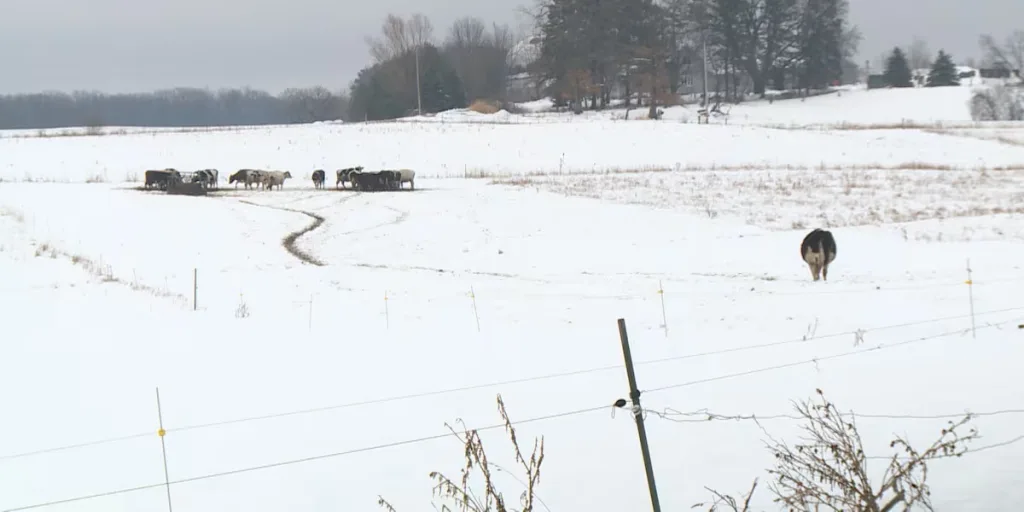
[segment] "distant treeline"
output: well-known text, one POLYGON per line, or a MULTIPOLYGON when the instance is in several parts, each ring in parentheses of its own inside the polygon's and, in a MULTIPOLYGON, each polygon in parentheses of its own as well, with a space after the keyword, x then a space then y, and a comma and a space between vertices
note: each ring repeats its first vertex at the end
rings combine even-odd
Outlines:
POLYGON ((332 92, 323 87, 289 89, 276 96, 263 91, 248 88, 213 91, 194 88, 175 88, 148 93, 126 94, 106 94, 93 92, 20 94, 0 96, 0 129, 42 129, 75 126, 94 127, 113 126, 176 127, 254 125, 304 123, 341 119, 348 108, 347 95, 332 92))

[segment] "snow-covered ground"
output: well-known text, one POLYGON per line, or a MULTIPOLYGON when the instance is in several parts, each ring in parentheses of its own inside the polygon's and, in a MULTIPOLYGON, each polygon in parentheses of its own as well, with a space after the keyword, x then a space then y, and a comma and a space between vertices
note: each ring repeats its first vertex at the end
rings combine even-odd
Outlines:
MULTIPOLYGON (((562 122, 554 115, 541 124, 393 123, 277 127, 205 132, 38 138, 0 137, 0 320, 0 511, 145 486, 135 491, 53 505, 68 511, 162 510, 168 505, 154 388, 160 389, 171 497, 175 511, 373 509, 380 494, 401 511, 430 508, 433 469, 457 480, 464 450, 444 426, 463 419, 470 428, 500 425, 494 395, 501 393, 525 452, 543 434, 546 452, 538 492, 546 510, 638 510, 650 506, 635 426, 628 412, 610 406, 629 394, 615 319, 627 321, 663 509, 680 510, 709 498, 704 486, 738 494, 773 464, 758 424, 748 419, 707 419, 707 414, 756 416, 773 436, 796 442, 791 404, 821 389, 843 409, 855 411, 869 456, 888 456, 893 434, 924 446, 964 410, 996 413, 973 420, 983 437, 973 447, 996 446, 1024 435, 1024 387, 1018 377, 1024 314, 1024 230, 1021 221, 1024 147, 955 131, 790 129, 600 120, 562 122), (375 193, 312 189, 309 172, 351 166, 414 167, 420 174, 413 192, 375 193), (222 192, 198 199, 133 190, 146 168, 221 168, 222 192), (802 236, 816 226, 831 226, 840 248, 827 283, 813 282, 797 251, 802 236), (279 192, 248 191, 226 186, 227 173, 242 166, 290 169, 296 176, 279 192), (313 223, 312 215, 326 220, 286 249, 281 240, 313 223), (971 336, 971 294, 978 332, 971 336)), ((1001 445, 929 466, 934 503, 939 510, 1009 510, 1024 498, 1024 442, 1001 445)), ((771 125, 963 121, 948 104, 890 114, 862 92, 749 107, 749 116, 771 125)), ((507 498, 515 500, 523 486, 503 429, 481 431, 491 461, 512 473, 495 475, 507 498)), ((754 498, 756 510, 775 510, 763 483, 754 498)), ((909 95, 902 104, 932 101, 909 95)))

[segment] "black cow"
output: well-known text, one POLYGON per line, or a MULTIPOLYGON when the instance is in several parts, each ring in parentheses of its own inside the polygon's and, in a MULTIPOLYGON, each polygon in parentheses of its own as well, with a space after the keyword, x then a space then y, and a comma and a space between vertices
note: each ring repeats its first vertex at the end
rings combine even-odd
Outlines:
POLYGON ((396 190, 400 187, 401 181, 401 173, 398 171, 382 170, 377 172, 352 172, 349 176, 354 188, 361 191, 373 191, 396 190))
POLYGON ((828 265, 835 260, 837 253, 837 245, 831 232, 826 230, 819 229, 815 229, 806 235, 801 244, 800 251, 802 259, 808 264, 814 281, 818 281, 820 276, 827 282, 827 273, 828 265))
POLYGON ((175 176, 180 179, 180 174, 176 169, 171 168, 160 170, 146 170, 144 174, 145 176, 145 187, 148 188, 155 186, 161 190, 166 190, 167 188, 169 179, 173 176, 175 176))
POLYGON ((315 188, 319 189, 324 187, 324 183, 326 178, 325 171, 321 169, 316 169, 312 174, 312 178, 315 188))

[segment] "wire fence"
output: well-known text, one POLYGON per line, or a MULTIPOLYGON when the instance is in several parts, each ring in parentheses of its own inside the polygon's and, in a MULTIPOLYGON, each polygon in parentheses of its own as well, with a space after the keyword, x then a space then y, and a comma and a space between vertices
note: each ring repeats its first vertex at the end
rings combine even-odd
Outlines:
MULTIPOLYGON (((469 391, 504 387, 519 384, 579 376, 602 372, 623 371, 625 365, 617 363, 562 372, 489 382, 457 387, 384 397, 238 418, 166 428, 167 433, 182 432, 303 415, 446 395, 469 391)), ((971 315, 956 315, 911 322, 878 326, 864 329, 782 340, 646 360, 634 361, 634 366, 640 367, 747 351, 767 349, 840 337, 862 336, 866 333, 965 319, 971 315)), ((842 358, 946 337, 964 332, 963 328, 936 334, 825 356, 790 362, 778 365, 733 373, 643 390, 644 393, 652 393, 806 365, 810 365, 822 361, 842 358)), ((152 430, 86 442, 53 447, 14 454, 0 455, 0 461, 34 456, 43 454, 132 440, 153 435, 152 430)), ((986 316, 1007 313, 1024 312, 1024 306, 976 312, 975 316, 986 316)), ((992 327, 999 324, 990 324, 982 327, 992 327)))
POLYGON ((948 277, 905 284, 847 283, 806 289, 807 279, 745 275, 697 275, 689 276, 652 274, 639 278, 593 273, 588 276, 592 283, 552 276, 509 276, 481 271, 476 275, 428 267, 400 268, 404 271, 421 272, 432 284, 412 288, 398 280, 393 287, 362 285, 371 282, 322 282, 303 287, 290 282, 279 286, 271 281, 254 281, 196 269, 174 275, 140 280, 136 272, 122 280, 125 284, 163 289, 185 307, 218 316, 242 318, 258 317, 270 311, 312 331, 323 323, 326 312, 345 311, 351 324, 370 330, 388 330, 426 325, 442 317, 448 326, 482 333, 496 327, 495 319, 528 315, 537 321, 566 320, 568 304, 603 315, 625 307, 644 324, 662 329, 668 338, 672 324, 678 321, 678 309, 702 300, 721 300, 724 287, 734 289, 731 298, 741 303, 760 304, 775 297, 798 296, 872 301, 875 296, 891 296, 892 300, 932 291, 945 300, 956 300, 961 292, 964 313, 987 301, 1002 300, 1006 291, 1019 287, 1024 275, 974 277, 966 270, 962 279, 948 277))
MULTIPOLYGON (((231 424, 255 422, 287 416, 313 414, 331 410, 410 400, 477 389, 493 388, 549 379, 558 379, 623 369, 623 363, 459 387, 384 397, 376 399, 258 415, 214 422, 201 423, 132 434, 0 456, 0 463, 44 454, 126 441, 155 435, 162 436, 178 432, 209 429, 231 424)), ((4 512, 34 509, 157 488, 177 485, 356 454, 423 443, 453 436, 449 433, 427 435, 340 451, 176 479, 145 485, 56 500, 8 509, 4 512)), ((828 360, 879 352, 895 348, 969 333, 973 330, 995 329, 1020 322, 1020 315, 1012 319, 986 323, 925 336, 912 337, 840 353, 645 389, 641 392, 649 395, 668 390, 700 385, 727 379, 740 378, 828 360)), ((919 321, 877 326, 869 329, 755 344, 740 347, 633 362, 638 367, 710 356, 744 350, 768 349, 794 343, 804 343, 830 337, 861 335, 865 332, 888 330, 965 318, 961 315, 919 321)), ((705 409, 686 412, 670 408, 659 410, 644 408, 643 413, 674 423, 698 423, 732 421, 801 420, 799 416, 779 413, 767 414, 734 414, 718 413, 705 409)), ((609 400, 606 404, 511 421, 512 425, 549 421, 609 410, 613 412, 620 404, 609 400)), ((947 413, 923 415, 869 413, 855 413, 854 417, 877 418, 896 420, 929 420, 962 417, 965 413, 947 413)), ((1004 416, 1024 414, 1024 407, 1009 407, 997 410, 970 412, 975 416, 1004 416)), ((969 450, 977 452, 1013 445, 1024 439, 1022 435, 1014 438, 969 450)), ((974 316, 1024 312, 1024 306, 976 312, 974 316)), ((477 431, 502 429, 507 426, 503 423, 476 427, 477 431)), ((873 456, 884 460, 891 457, 873 456)))

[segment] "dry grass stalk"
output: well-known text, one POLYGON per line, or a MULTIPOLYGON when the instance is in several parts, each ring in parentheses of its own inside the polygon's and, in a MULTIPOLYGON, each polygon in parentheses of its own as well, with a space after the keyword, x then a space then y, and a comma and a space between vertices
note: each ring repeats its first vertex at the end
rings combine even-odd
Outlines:
MULTIPOLYGON (((520 448, 517 436, 500 394, 497 398, 498 409, 515 452, 516 462, 521 465, 526 477, 525 482, 520 480, 524 487, 520 497, 520 509, 509 508, 503 494, 497 487, 492 476, 494 471, 508 472, 499 466, 489 461, 482 441, 477 430, 469 430, 463 425, 463 433, 458 433, 449 425, 445 424, 463 444, 466 463, 461 470, 461 477, 456 481, 437 471, 430 472, 429 477, 436 482, 433 489, 433 495, 450 501, 456 506, 455 510, 444 503, 439 509, 443 512, 458 510, 465 512, 531 512, 535 509, 536 489, 540 479, 540 469, 544 456, 543 437, 534 440, 534 447, 529 459, 525 458, 520 448), (479 472, 483 485, 483 496, 472 489, 469 481, 475 470, 479 472)), ((397 511, 387 500, 379 496, 377 504, 389 512, 397 511)))
POLYGON ((730 495, 724 495, 713 489, 706 487, 704 488, 713 495, 714 499, 710 504, 706 503, 697 503, 690 508, 702 508, 707 506, 707 512, 716 512, 720 510, 730 510, 734 512, 750 512, 750 501, 755 491, 758 484, 757 478, 755 479, 749 491, 743 497, 742 503, 730 495))

